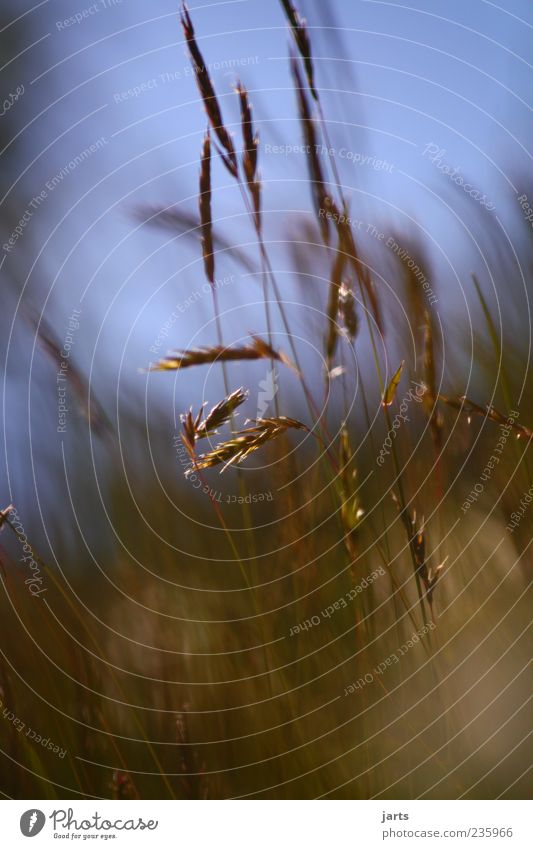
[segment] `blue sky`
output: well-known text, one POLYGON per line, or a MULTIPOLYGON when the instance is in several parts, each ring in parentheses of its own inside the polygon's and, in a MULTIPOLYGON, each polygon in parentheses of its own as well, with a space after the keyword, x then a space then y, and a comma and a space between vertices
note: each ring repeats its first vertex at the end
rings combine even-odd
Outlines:
MULTIPOLYGON (((5 69, 5 90, 25 85, 25 96, 7 116, 18 134, 8 174, 4 175, 3 243, 32 199, 54 175, 68 172, 48 195, 2 269, 25 288, 24 299, 52 320, 60 338, 72 308, 83 308, 75 352, 79 364, 105 398, 134 411, 143 397, 146 378, 137 371, 153 358, 150 349, 173 310, 201 289, 204 280, 198 240, 176 239, 167 231, 139 227, 138 210, 173 204, 196 216, 199 154, 206 119, 189 66, 175 3, 159 0, 149 2, 62 2, 47 0, 2 32, 7 44, 15 32, 24 52, 5 69), (81 164, 69 166, 85 151, 81 164)), ((316 75, 340 174, 354 216, 381 229, 423 237, 431 246, 437 287, 446 285, 446 310, 461 312, 470 297, 462 285, 471 268, 480 269, 490 252, 493 228, 507 227, 516 210, 516 191, 531 172, 531 56, 533 9, 527 0, 412 3, 341 0, 302 3, 312 39, 316 75), (492 221, 423 154, 429 144, 443 151, 440 161, 459 171, 495 205, 492 221), (479 247, 473 242, 473 232, 487 242, 479 247), (386 168, 371 167, 376 160, 388 163, 386 168)), ((232 89, 238 75, 249 88, 261 139, 260 166, 263 182, 264 221, 274 263, 288 299, 301 300, 306 278, 295 273, 287 240, 303 223, 314 224, 304 155, 286 150, 302 142, 288 60, 288 29, 276 0, 233 0, 229 2, 190 4, 199 44, 209 66, 228 126, 238 135, 238 103, 232 89)), ((217 258, 217 276, 231 282, 219 292, 227 340, 265 329, 259 279, 223 254, 217 258)), ((254 272, 259 269, 253 234, 239 195, 219 161, 213 171, 215 231, 243 250, 254 272)), ((168 347, 207 343, 215 338, 210 296, 201 296, 178 316, 168 332, 168 347)), ((156 374, 147 395, 156 407, 178 406, 192 395, 212 401, 221 384, 211 375, 183 377, 179 385, 156 374)), ((54 428, 44 387, 54 378, 37 352, 28 387, 33 421, 54 428)), ((18 318, 9 357, 15 375, 25 337, 18 318)), ((295 331, 310 336, 316 315, 300 320, 294 308, 295 331)), ((16 432, 10 435, 24 469, 26 452, 16 432)), ((58 454, 56 444, 41 449, 43 467, 58 454)), ((311 261, 313 272, 327 277, 327 263, 311 261)), ((20 404, 20 382, 13 385, 12 410, 20 404)), ((31 5, 10 4, 16 16, 31 5)))

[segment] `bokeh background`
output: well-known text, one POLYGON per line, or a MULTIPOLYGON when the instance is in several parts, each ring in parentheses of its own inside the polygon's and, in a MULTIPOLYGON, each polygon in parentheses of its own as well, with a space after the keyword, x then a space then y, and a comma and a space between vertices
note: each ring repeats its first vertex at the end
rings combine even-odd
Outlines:
MULTIPOLYGON (((399 481, 392 460, 378 468, 375 457, 388 431, 363 304, 356 346, 342 345, 343 378, 333 380, 324 406, 324 331, 331 253, 323 244, 314 211, 289 58, 291 37, 279 2, 250 0, 190 5, 190 14, 229 130, 241 141, 236 81, 248 86, 259 137, 264 237, 306 378, 335 445, 346 420, 363 517, 350 554, 340 522, 337 487, 310 438, 296 434, 264 448, 237 470, 206 472, 216 503, 184 478, 179 451, 180 412, 224 397, 225 386, 220 365, 161 374, 144 370, 170 349, 215 344, 217 332, 211 292, 204 275, 198 226, 199 154, 207 123, 181 30, 177 3, 100 0, 92 4, 4 2, 0 20, 1 276, 2 445, 0 507, 15 505, 23 531, 40 558, 43 593, 32 596, 19 540, 5 524, 2 529, 1 716, 2 793, 18 798, 130 797, 520 797, 527 794, 528 590, 532 514, 526 509, 513 533, 505 528, 531 486, 527 437, 509 434, 498 466, 466 512, 460 507, 478 483, 502 433, 496 422, 442 405, 443 443, 437 456, 424 412, 415 403, 395 442, 410 511, 425 516, 428 558, 443 566, 434 601, 435 630, 396 664, 348 697, 344 689, 385 661, 423 625, 403 527, 391 495, 399 481), (290 637, 291 628, 334 603, 382 564, 387 574, 321 624, 290 637), (69 345, 65 415, 60 421, 57 350, 69 345)), ((398 399, 425 371, 421 316, 432 311, 437 391, 491 406, 533 428, 530 297, 533 268, 531 149, 531 6, 526 0, 414 3, 327 0, 299 4, 307 21, 327 135, 362 255, 370 270, 385 318, 375 357, 386 377, 405 359, 398 399), (389 237, 422 267, 436 299, 428 305, 389 237), (485 201, 472 197, 455 181, 459 174, 485 201)), ((214 156, 213 203, 217 288, 225 344, 242 343, 250 333, 266 334, 262 266, 256 238, 236 184, 214 156)), ((229 388, 247 387, 250 394, 237 423, 256 417, 266 390, 269 405, 314 426, 296 375, 262 362, 227 366, 229 388)), ((275 346, 291 352, 286 330, 271 293, 275 346)))

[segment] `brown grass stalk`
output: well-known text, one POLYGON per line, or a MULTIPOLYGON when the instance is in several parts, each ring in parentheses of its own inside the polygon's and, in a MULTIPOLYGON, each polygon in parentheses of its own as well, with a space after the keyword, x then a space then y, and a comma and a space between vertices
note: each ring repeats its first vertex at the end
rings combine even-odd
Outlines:
POLYGON ((241 123, 243 138, 243 147, 242 160, 243 170, 253 206, 257 229, 261 227, 261 183, 257 172, 259 137, 258 133, 254 133, 252 121, 252 112, 247 90, 242 83, 238 82, 236 88, 239 98, 241 114, 241 123))
POLYGON ((449 406, 467 415, 469 423, 472 415, 480 416, 491 420, 498 424, 511 427, 516 434, 517 438, 524 437, 527 439, 533 438, 533 430, 511 419, 491 406, 483 407, 470 400, 465 395, 454 397, 455 398, 439 394, 438 399, 449 406))
POLYGON ((394 373, 386 388, 385 392, 383 393, 382 402, 381 401, 383 407, 390 407, 392 404, 396 395, 398 385, 400 381, 404 366, 404 361, 402 361, 394 373))
POLYGON ((353 344, 357 335, 359 327, 359 318, 356 310, 354 293, 346 281, 342 281, 339 293, 339 313, 342 319, 344 326, 344 330, 350 342, 353 344))
POLYGON ((325 243, 329 243, 329 219, 324 213, 329 195, 325 182, 323 171, 319 156, 317 151, 318 145, 315 122, 313 118, 298 64, 297 58, 291 57, 291 69, 294 80, 298 103, 300 122, 304 140, 310 180, 318 223, 325 243))
POLYGON ((211 188, 211 147, 209 130, 207 130, 202 148, 200 173, 199 182, 199 209, 201 229, 202 252, 204 263, 205 274, 209 282, 213 285, 214 281, 214 257, 212 233, 211 188))
POLYGON ((243 404, 249 393, 241 387, 230 394, 215 405, 203 419, 204 404, 200 409, 196 417, 193 417, 192 408, 186 413, 181 415, 182 429, 182 440, 190 455, 194 456, 195 444, 197 440, 217 433, 219 428, 229 421, 237 407, 243 404))
POLYGON ((384 326, 380 306, 369 270, 365 263, 361 260, 346 213, 341 213, 331 197, 326 197, 324 208, 321 213, 323 217, 331 217, 337 228, 342 249, 347 253, 349 261, 353 268, 361 289, 365 292, 369 300, 373 315, 380 333, 384 335, 384 326))
POLYGON ((289 429, 310 430, 307 426, 298 420, 283 416, 260 419, 252 421, 253 426, 234 433, 231 439, 219 444, 213 451, 197 456, 191 468, 186 471, 186 476, 191 474, 196 469, 204 469, 223 464, 222 472, 230 465, 241 462, 252 453, 274 439, 283 434, 289 429))
POLYGON ((295 368, 285 354, 272 348, 267 342, 257 336, 252 336, 252 344, 231 347, 220 344, 219 345, 172 352, 150 367, 148 371, 172 371, 194 366, 209 364, 217 362, 221 363, 248 360, 270 359, 278 361, 291 368, 295 368))
POLYGON ((342 250, 337 250, 335 256, 332 267, 330 278, 327 309, 327 330, 325 351, 328 372, 330 370, 337 345, 339 336, 339 327, 338 323, 342 277, 346 261, 346 256, 342 250))
POLYGON ((314 79, 314 72, 311 51, 311 45, 307 30, 306 23, 297 10, 288 0, 280 0, 282 6, 287 16, 296 45, 303 61, 310 90, 314 99, 318 101, 318 94, 316 90, 314 79))
MULTIPOLYGON (((71 359, 68 359, 68 368, 64 369, 65 379, 70 386, 77 401, 78 408, 89 424, 92 431, 101 439, 108 440, 112 437, 113 430, 110 422, 101 404, 95 396, 88 383, 71 359)), ((24 313, 32 326, 40 346, 53 363, 57 369, 61 367, 64 357, 62 353, 62 346, 51 327, 47 324, 42 316, 38 318, 29 309, 25 309, 24 313)))
POLYGON ((209 121, 221 145, 225 152, 221 151, 221 157, 231 175, 237 177, 237 160, 232 139, 224 125, 218 101, 208 72, 201 53, 197 45, 194 28, 186 4, 183 4, 181 15, 181 22, 188 47, 199 91, 203 101, 209 121))

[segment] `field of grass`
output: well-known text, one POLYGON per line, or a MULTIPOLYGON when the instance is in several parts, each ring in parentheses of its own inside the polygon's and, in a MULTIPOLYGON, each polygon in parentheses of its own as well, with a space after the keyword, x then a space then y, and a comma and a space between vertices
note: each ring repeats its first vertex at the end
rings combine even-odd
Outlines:
MULTIPOLYGON (((67 384, 72 406, 83 407, 84 418, 70 415, 69 428, 79 428, 79 446, 105 480, 100 490, 89 478, 75 505, 62 481, 63 519, 48 534, 21 511, 14 494, 1 518, 0 705, 1 792, 13 798, 522 798, 527 795, 529 713, 528 642, 533 483, 528 456, 533 430, 529 317, 514 306, 532 289, 533 241, 528 223, 516 213, 516 260, 492 256, 485 273, 460 280, 467 308, 449 302, 445 280, 435 283, 433 247, 422 230, 360 235, 352 223, 358 213, 339 178, 335 158, 316 151, 330 146, 327 116, 315 78, 312 38, 292 4, 282 2, 291 38, 290 73, 308 172, 309 216, 288 215, 282 224, 293 267, 282 266, 269 237, 268 163, 263 165, 255 115, 244 81, 235 87, 241 126, 228 130, 204 60, 195 21, 184 7, 180 20, 207 124, 198 152, 198 202, 185 211, 135 210, 136 217, 198 246, 194 285, 204 286, 210 341, 188 344, 186 318, 168 336, 181 342, 168 356, 164 348, 135 377, 146 389, 146 409, 117 416, 93 397, 84 370, 69 366, 67 384), (241 278, 252 288, 253 310, 229 306, 221 281, 228 255, 240 263, 240 245, 252 243, 254 261, 241 278), (230 239, 219 223, 224 215, 219 179, 235 185, 242 208, 230 239), (104 507, 106 523, 94 546, 83 537, 75 508, 86 518, 104 507), (174 389, 172 410, 149 405, 152 388, 166 381, 174 389), (298 299, 284 297, 287 274, 298 280, 298 299)), ((37 355, 60 365, 61 333, 27 311, 37 355)), ((485 234, 496 249, 499 235, 485 234)))

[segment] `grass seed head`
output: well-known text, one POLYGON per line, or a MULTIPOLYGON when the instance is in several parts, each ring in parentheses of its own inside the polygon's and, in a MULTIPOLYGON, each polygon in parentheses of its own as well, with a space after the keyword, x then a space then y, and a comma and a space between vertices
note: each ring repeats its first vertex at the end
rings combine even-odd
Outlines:
POLYGON ((247 91, 243 84, 239 82, 236 88, 240 103, 242 132, 243 136, 243 151, 242 155, 243 169, 253 205, 257 230, 260 226, 261 194, 261 184, 258 177, 257 168, 259 137, 253 130, 251 107, 247 91))
POLYGON ((198 456, 195 460, 194 465, 184 473, 189 476, 195 469, 201 470, 223 464, 222 472, 229 466, 235 463, 241 463, 245 458, 268 442, 272 441, 291 428, 308 431, 308 427, 298 420, 283 416, 253 420, 253 426, 237 432, 233 434, 231 439, 219 444, 214 450, 198 456))
POLYGON ((183 4, 181 15, 181 21, 197 83, 210 123, 224 151, 221 156, 228 170, 233 177, 237 177, 237 161, 234 146, 231 138, 224 125, 218 101, 208 72, 201 53, 197 44, 194 29, 187 6, 183 4))
POLYGON ((339 333, 338 319, 342 278, 346 260, 345 253, 341 250, 337 250, 334 260, 330 277, 327 312, 326 360, 328 371, 331 369, 331 365, 337 345, 339 333))
POLYGON ((212 286, 214 282, 214 257, 212 231, 211 188, 211 147, 209 130, 207 130, 204 140, 201 157, 201 164, 199 184, 199 208, 201 227, 202 250, 205 272, 208 279, 212 286))
POLYGON ((360 258, 348 219, 348 210, 340 211, 331 197, 327 195, 324 199, 324 208, 331 216, 336 225, 340 243, 342 250, 346 253, 361 288, 369 299, 372 312, 380 333, 384 335, 384 327, 379 303, 368 267, 360 258))
POLYGON ((422 404, 429 422, 436 451, 440 452, 442 445, 442 432, 443 424, 442 417, 437 406, 437 396, 435 363, 432 320, 430 315, 426 310, 425 315, 424 350, 424 383, 426 390, 422 396, 422 404))
POLYGON ((292 362, 283 353, 276 350, 266 341, 257 336, 252 336, 252 344, 231 347, 219 345, 172 352, 149 367, 148 371, 173 371, 194 366, 219 362, 223 363, 234 361, 267 359, 276 360, 294 369, 292 362))
POLYGON ((472 415, 480 416, 491 420, 500 425, 507 427, 511 427, 516 434, 517 438, 524 437, 527 439, 533 438, 533 430, 515 421, 511 418, 498 411, 493 407, 483 407, 470 400, 465 396, 451 397, 439 394, 438 399, 447 405, 467 415, 469 423, 472 415))
POLYGON ((314 72, 311 51, 311 46, 308 34, 305 20, 301 17, 296 8, 287 0, 281 0, 281 3, 287 16, 296 45, 303 61, 310 90, 314 99, 318 102, 318 94, 315 87, 314 78, 314 72))
POLYGON ((341 284, 339 294, 339 311, 342 318, 345 330, 350 342, 354 343, 359 327, 359 319, 356 311, 355 298, 352 290, 345 280, 341 284))
POLYGON ((324 214, 324 210, 327 206, 329 195, 326 187, 321 163, 317 152, 318 148, 316 129, 298 64, 296 58, 292 56, 291 65, 298 102, 300 121, 304 140, 310 179, 318 222, 321 230, 324 243, 329 244, 329 219, 324 214))
POLYGON ((383 407, 387 407, 391 406, 396 395, 398 385, 400 381, 404 366, 404 359, 402 361, 393 375, 383 395, 382 402, 381 401, 383 407))
POLYGON ((236 408, 243 404, 248 396, 248 392, 241 387, 223 399, 210 410, 203 421, 197 422, 195 428, 196 438, 202 438, 214 434, 223 425, 228 422, 236 408))

